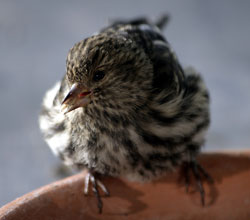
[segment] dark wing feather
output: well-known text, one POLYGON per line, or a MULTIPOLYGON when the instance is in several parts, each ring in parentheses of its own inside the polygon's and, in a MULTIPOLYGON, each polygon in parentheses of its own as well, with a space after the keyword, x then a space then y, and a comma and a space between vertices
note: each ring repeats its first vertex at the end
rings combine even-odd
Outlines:
POLYGON ((168 16, 164 16, 158 20, 155 25, 150 23, 147 19, 143 19, 143 18, 131 21, 130 20, 130 24, 134 27, 129 33, 137 35, 137 39, 144 49, 147 54, 151 60, 154 67, 154 74, 153 87, 156 93, 158 93, 164 90, 169 94, 169 98, 175 95, 180 93, 185 86, 185 81, 184 72, 169 44, 161 32, 158 27, 163 27, 165 22, 168 20, 168 16))
POLYGON ((153 86, 156 90, 156 92, 160 92, 163 90, 167 90, 172 93, 172 95, 178 94, 183 90, 185 81, 184 72, 177 59, 175 55, 171 50, 168 43, 159 40, 155 40, 154 42, 153 40, 151 59, 154 66, 154 77, 153 86))

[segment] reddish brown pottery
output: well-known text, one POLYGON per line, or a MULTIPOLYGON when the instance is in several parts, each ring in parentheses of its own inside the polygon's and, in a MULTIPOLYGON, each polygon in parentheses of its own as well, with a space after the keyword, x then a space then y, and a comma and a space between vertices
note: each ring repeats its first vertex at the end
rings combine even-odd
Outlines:
POLYGON ((104 208, 102 215, 98 214, 96 200, 93 194, 87 197, 83 196, 84 172, 43 187, 25 195, 4 206, 0 210, 0 220, 39 220, 54 219, 67 220, 122 219, 141 220, 139 219, 156 220, 180 220, 178 219, 193 220, 229 220, 234 219, 245 220, 250 220, 250 153, 233 154, 219 153, 214 154, 213 153, 200 155, 199 161, 214 178, 215 184, 204 183, 204 187, 206 192, 206 203, 205 207, 201 207, 200 195, 197 191, 194 183, 190 186, 188 194, 186 192, 183 180, 180 176, 180 172, 174 172, 155 182, 142 184, 129 182, 121 179, 107 177, 103 178, 103 181, 110 191, 111 197, 103 197, 104 208))

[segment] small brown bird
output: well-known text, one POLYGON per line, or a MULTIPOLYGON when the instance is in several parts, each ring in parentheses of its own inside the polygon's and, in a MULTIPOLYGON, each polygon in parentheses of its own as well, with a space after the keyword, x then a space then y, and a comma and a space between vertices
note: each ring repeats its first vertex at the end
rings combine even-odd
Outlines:
POLYGON ((205 141, 205 136, 209 123, 209 94, 201 77, 192 67, 183 70, 169 44, 160 31, 168 19, 164 16, 154 24, 143 18, 127 21, 118 21, 98 33, 75 44, 69 52, 67 59, 67 71, 62 80, 46 93, 43 103, 39 122, 46 141, 54 153, 60 157, 66 165, 88 169, 89 173, 86 178, 85 185, 85 194, 88 194, 89 180, 92 184, 94 192, 98 200, 99 211, 102 212, 102 202, 99 194, 98 187, 108 194, 107 188, 96 178, 96 174, 119 176, 138 181, 152 180, 181 165, 185 166, 186 187, 189 183, 188 171, 192 170, 200 191, 202 204, 204 205, 204 192, 201 181, 201 174, 209 179, 210 177, 196 161, 196 157, 205 141))

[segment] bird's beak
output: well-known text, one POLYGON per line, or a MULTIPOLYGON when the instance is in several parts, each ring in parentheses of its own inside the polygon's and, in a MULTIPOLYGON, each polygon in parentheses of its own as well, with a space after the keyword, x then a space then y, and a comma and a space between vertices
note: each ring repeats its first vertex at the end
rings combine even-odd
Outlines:
POLYGON ((77 108, 86 106, 90 101, 90 97, 91 91, 90 91, 85 87, 79 84, 75 83, 74 83, 71 88, 70 90, 64 99, 62 103, 61 109, 64 114, 65 114, 77 108))

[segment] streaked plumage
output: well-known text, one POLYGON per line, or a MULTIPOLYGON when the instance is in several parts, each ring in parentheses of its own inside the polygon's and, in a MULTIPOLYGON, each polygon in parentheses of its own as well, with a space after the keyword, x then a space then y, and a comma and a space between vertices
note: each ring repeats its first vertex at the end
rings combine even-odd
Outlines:
MULTIPOLYGON (((200 75, 192 67, 183 70, 169 44, 162 34, 159 28, 145 19, 138 19, 131 21, 120 21, 104 29, 99 33, 75 44, 68 54, 67 61, 67 71, 62 80, 46 93, 43 103, 40 118, 40 127, 48 144, 54 153, 58 156, 68 165, 84 168, 104 175, 121 176, 133 180, 140 181, 151 180, 158 177, 184 163, 195 162, 198 153, 205 140, 205 136, 209 123, 209 97, 207 89, 200 75), (76 84, 88 89, 88 103, 83 107, 79 107, 65 114, 61 110, 61 105, 71 86, 76 84)), ((160 20, 157 25, 162 26, 160 20)))

